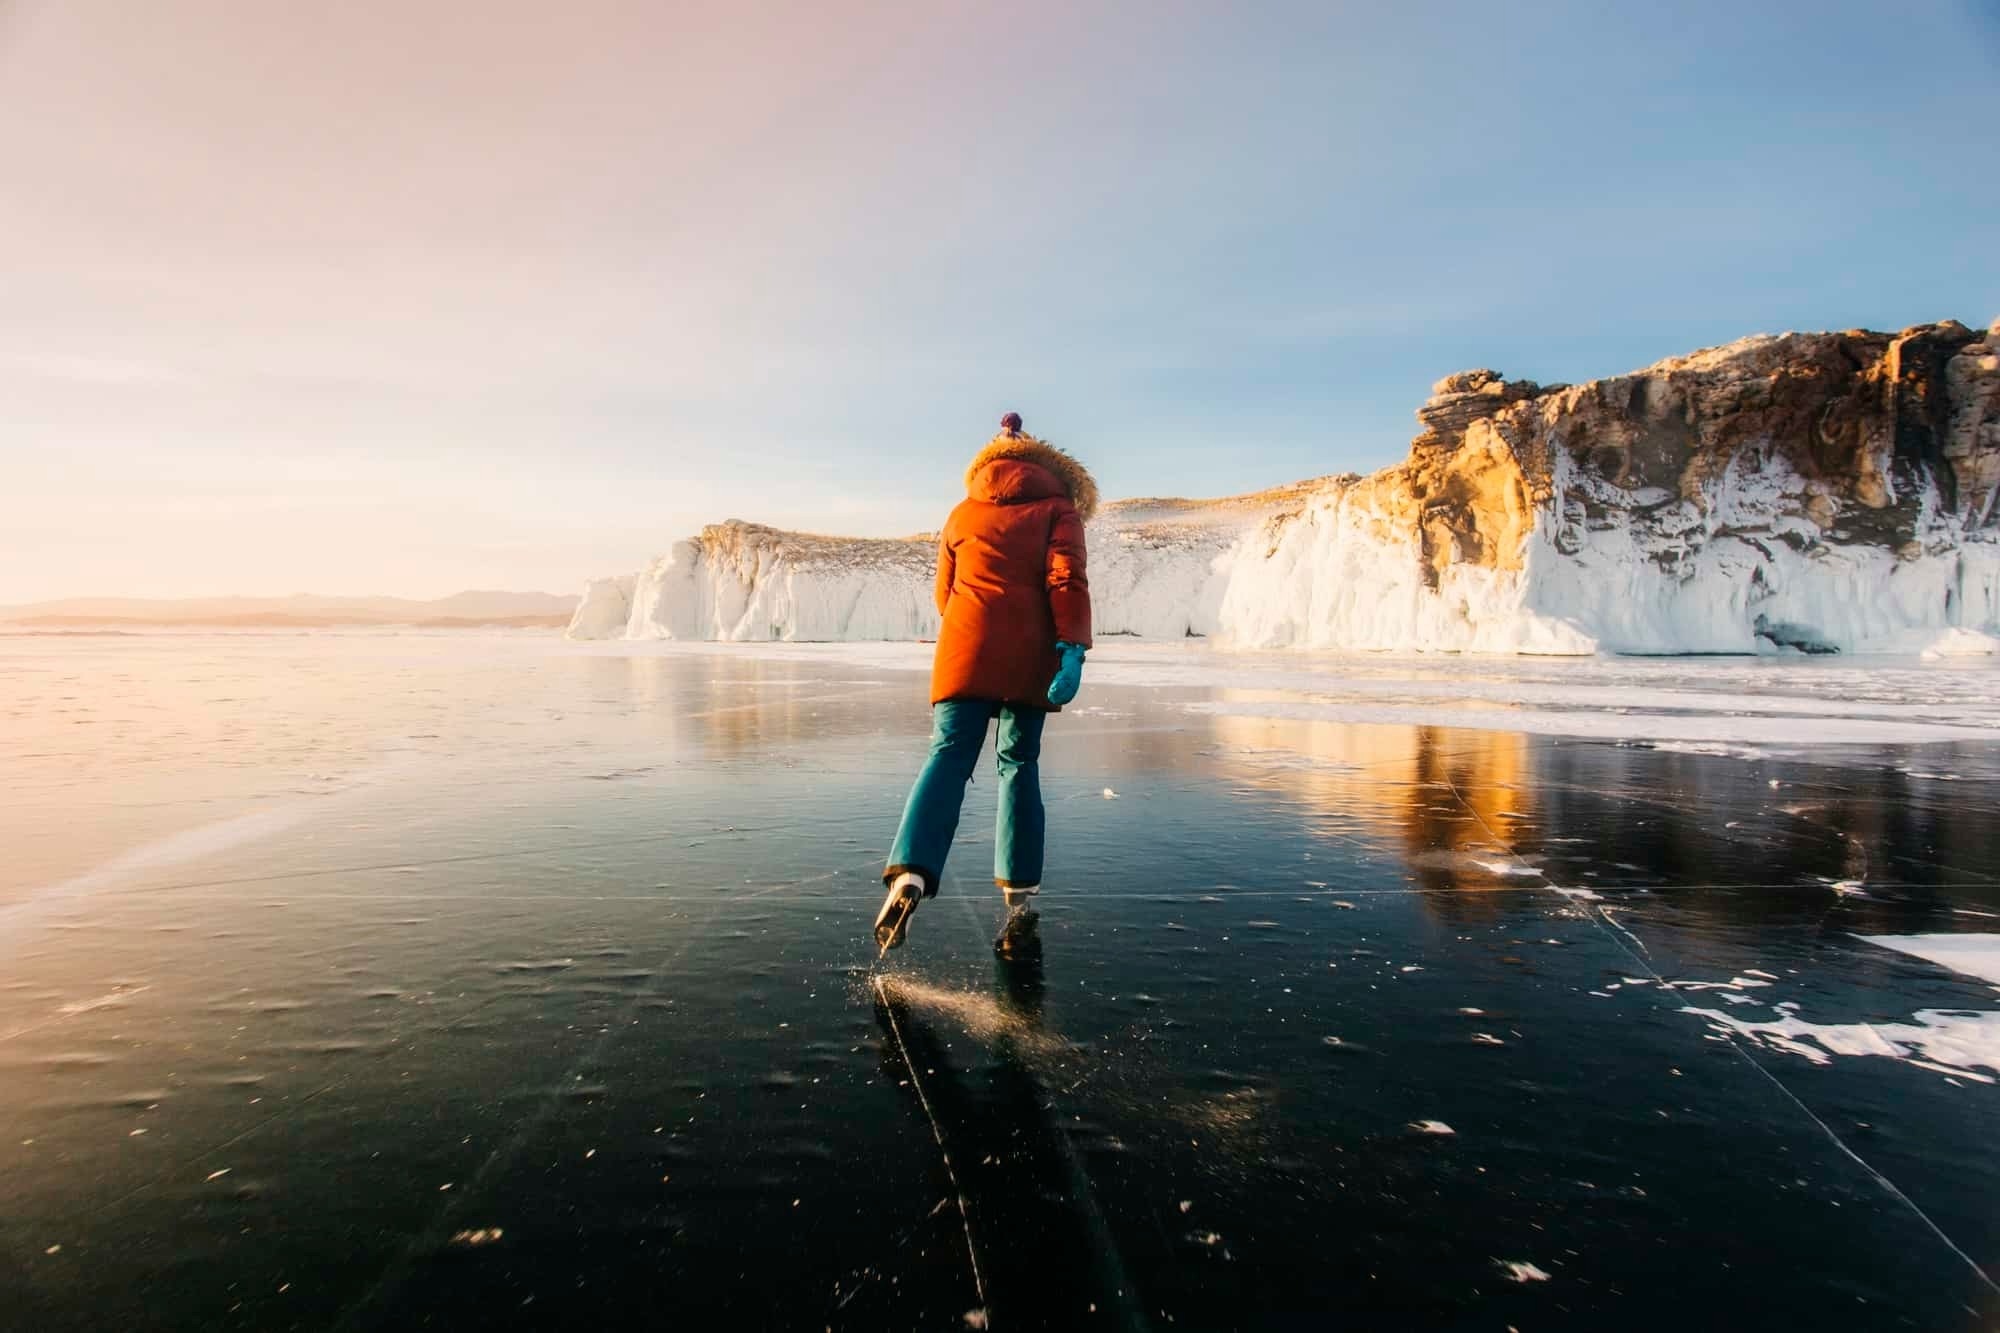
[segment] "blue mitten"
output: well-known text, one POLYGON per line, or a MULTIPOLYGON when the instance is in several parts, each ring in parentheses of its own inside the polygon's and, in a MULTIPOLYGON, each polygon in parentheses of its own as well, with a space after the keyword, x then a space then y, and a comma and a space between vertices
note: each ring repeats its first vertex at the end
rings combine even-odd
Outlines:
POLYGON ((1072 701, 1079 690, 1083 663, 1086 651, 1082 646, 1059 640, 1056 645, 1060 661, 1058 669, 1048 689, 1047 697, 1050 704, 1060 707, 1072 701))

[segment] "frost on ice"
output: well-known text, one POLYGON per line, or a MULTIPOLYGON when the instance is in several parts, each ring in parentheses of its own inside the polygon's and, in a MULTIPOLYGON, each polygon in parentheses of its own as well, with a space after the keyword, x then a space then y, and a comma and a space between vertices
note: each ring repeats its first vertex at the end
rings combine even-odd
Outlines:
MULTIPOLYGON (((1445 377, 1417 414, 1423 427, 1404 462, 1366 477, 1334 476, 1219 501, 1135 500, 1108 506, 1088 531, 1097 632, 1168 640, 1200 635, 1237 647, 1524 654, 1854 652, 1954 655, 2000 651, 2000 325, 1982 334, 1950 321, 1901 332, 1761 335, 1580 386, 1543 386, 1479 369, 1445 377)), ((732 521, 707 528, 637 574, 592 581, 569 629, 573 638, 752 640, 895 640, 933 637, 933 541, 816 537, 732 521)))

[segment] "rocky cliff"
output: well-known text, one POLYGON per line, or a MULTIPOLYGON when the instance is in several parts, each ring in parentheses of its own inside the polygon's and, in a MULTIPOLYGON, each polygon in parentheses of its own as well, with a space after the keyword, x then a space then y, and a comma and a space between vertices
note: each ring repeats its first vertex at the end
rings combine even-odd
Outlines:
POLYGON ((1427 588, 1443 589, 1454 566, 1509 572, 1540 566, 1523 592, 1522 609, 1566 619, 1607 645, 1633 651, 1744 651, 1761 641, 1814 649, 1881 641, 1901 631, 1992 623, 1996 489, 2000 491, 2000 324, 1983 334, 1949 321, 1888 334, 1863 331, 1753 337, 1589 384, 1542 386, 1479 369, 1446 377, 1417 414, 1422 428, 1405 463, 1364 483, 1395 496, 1389 521, 1414 535, 1427 588))
MULTIPOLYGON (((1906 650, 1935 643, 1947 630, 1974 647, 2000 620, 2000 334, 1948 322, 1887 334, 1862 331, 1753 337, 1589 384, 1544 386, 1479 369, 1445 377, 1417 413, 1421 428, 1404 462, 1368 477, 1326 478, 1222 501, 1145 500, 1109 505, 1088 533, 1099 632, 1158 637, 1209 635, 1240 646, 1552 653, 1906 650)), ((570 631, 575 637, 756 638, 925 638, 936 629, 928 591, 930 543, 811 537, 735 523, 711 527, 640 574, 593 583, 570 631)))

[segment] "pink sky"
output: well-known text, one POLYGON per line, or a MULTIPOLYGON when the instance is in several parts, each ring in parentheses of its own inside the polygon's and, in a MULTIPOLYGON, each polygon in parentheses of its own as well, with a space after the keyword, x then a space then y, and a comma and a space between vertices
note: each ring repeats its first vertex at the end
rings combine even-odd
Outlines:
POLYGON ((1884 25, 1874 5, 1827 0, 1810 24, 1717 3, 1711 21, 1661 26, 1651 12, 1562 2, 1497 23, 1479 6, 1419 12, 1318 4, 709 4, 448 0, 323 4, 220 0, 0 0, 0 532, 0 603, 73 594, 446 593, 470 585, 575 589, 586 576, 632 568, 706 522, 732 517, 877 536, 934 527, 972 450, 1007 408, 1090 461, 1108 493, 1222 494, 1399 459, 1428 384, 1467 365, 1575 381, 1760 330, 1989 319, 2000 304, 1988 219, 2000 213, 1988 128, 1964 97, 2000 77, 1994 25, 1969 6, 1921 6, 1884 25))

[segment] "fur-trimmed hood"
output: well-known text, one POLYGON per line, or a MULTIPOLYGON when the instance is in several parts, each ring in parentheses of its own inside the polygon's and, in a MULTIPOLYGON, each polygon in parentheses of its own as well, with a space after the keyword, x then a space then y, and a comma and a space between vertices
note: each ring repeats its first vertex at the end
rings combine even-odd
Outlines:
POLYGON ((1098 503, 1097 485, 1085 466, 1070 454, 1044 441, 1025 434, 1003 432, 995 437, 975 455, 965 474, 968 492, 973 491, 979 472, 990 463, 1010 459, 1035 464, 1048 471, 1063 487, 1081 518, 1087 521, 1095 514, 1098 503))

